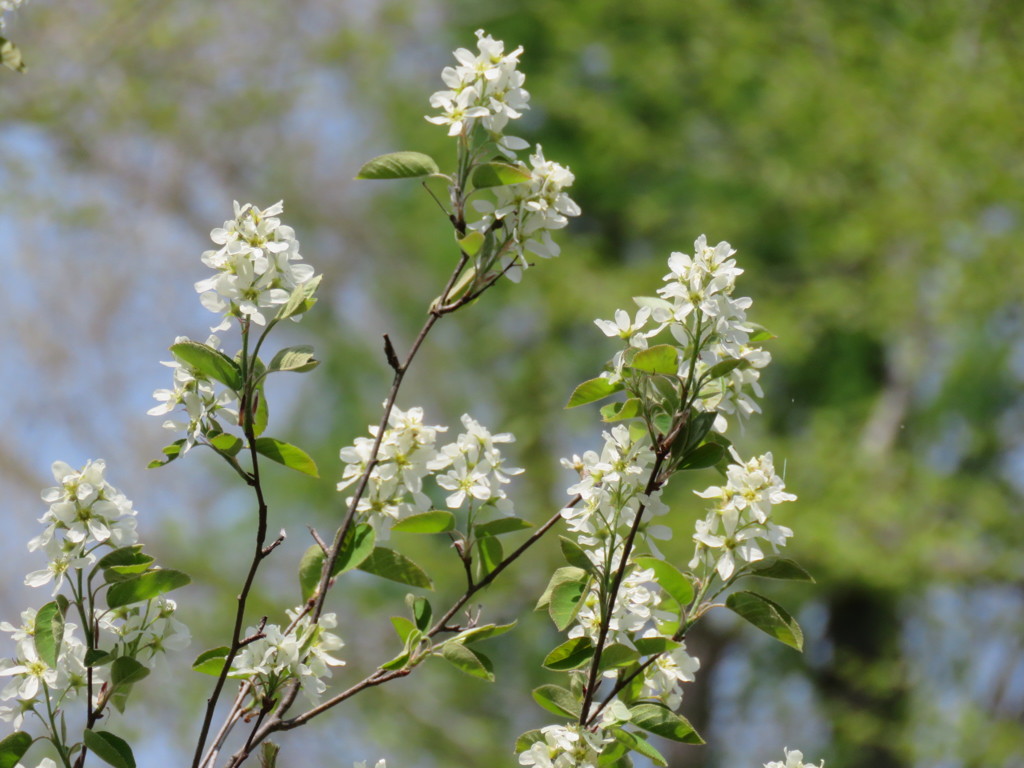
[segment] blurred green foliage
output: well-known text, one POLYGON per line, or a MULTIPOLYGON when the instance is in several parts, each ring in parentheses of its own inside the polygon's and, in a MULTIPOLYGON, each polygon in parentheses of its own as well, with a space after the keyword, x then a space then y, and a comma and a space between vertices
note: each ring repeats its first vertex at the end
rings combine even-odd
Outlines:
MULTIPOLYGON (((470 45, 480 26, 510 46, 524 45, 523 66, 534 104, 519 132, 578 176, 573 195, 585 212, 559 238, 564 255, 527 272, 522 285, 493 290, 477 305, 445 320, 427 345, 399 402, 426 405, 429 422, 454 424, 468 410, 493 429, 517 433, 519 462, 529 471, 516 482, 519 514, 539 521, 555 511, 569 480, 557 458, 593 445, 597 414, 561 409, 575 382, 593 376, 614 349, 590 323, 652 290, 665 272, 665 258, 703 233, 736 247, 745 273, 738 290, 754 298, 752 318, 775 331, 763 414, 737 439, 741 452, 772 451, 799 497, 785 521, 796 533, 792 553, 816 575, 819 585, 772 593, 794 609, 809 629, 806 657, 768 647, 752 631, 712 622, 692 641, 704 665, 685 713, 709 736, 709 746, 671 752, 672 766, 758 765, 797 745, 832 768, 932 765, 1014 766, 1024 761, 1019 637, 1021 637, 1024 19, 1015 3, 968 3, 953 0, 508 0, 494 5, 452 0, 427 10, 413 0, 383 0, 367 10, 319 1, 31 4, 20 14, 17 38, 33 69, 26 76, 5 75, 6 126, 45 135, 64 167, 86 181, 63 199, 54 186, 5 187, 6 209, 56 206, 49 223, 116 227, 137 217, 144 233, 158 215, 164 231, 188 230, 189 238, 148 240, 129 230, 106 246, 139 262, 162 260, 170 246, 185 281, 200 279, 197 255, 233 197, 268 204, 283 196, 305 254, 324 273, 328 294, 293 333, 324 361, 297 400, 287 387, 271 390, 277 434, 310 450, 321 469, 320 484, 287 475, 270 492, 275 525, 286 525, 301 542, 264 581, 256 617, 299 599, 293 566, 307 542, 298 534, 307 522, 326 532, 340 518, 341 501, 332 488, 338 450, 374 421, 390 377, 378 339, 387 331, 400 351, 411 341, 455 254, 450 231, 432 201, 415 184, 349 183, 362 160, 399 148, 432 153, 444 165, 455 158, 444 131, 422 120, 452 48, 470 45)), ((512 739, 521 731, 547 722, 528 688, 548 681, 538 665, 556 638, 544 616, 529 611, 558 555, 552 542, 485 595, 487 620, 504 621, 526 612, 517 632, 494 641, 497 686, 453 674, 445 665, 426 665, 409 680, 369 692, 336 713, 352 746, 378 740, 395 765, 510 765, 512 739)), ((243 494, 226 494, 200 509, 178 513, 163 542, 175 564, 209 586, 202 599, 236 592, 243 556, 226 554, 222 543, 247 525, 243 494), (208 531, 209 551, 191 540, 196 517, 208 531)), ((367 671, 388 657, 395 641, 386 622, 341 622, 350 664, 342 676, 367 671)), ((404 589, 356 575, 335 608, 352 614, 402 613, 404 589)), ((688 533, 700 509, 686 488, 673 489, 678 533, 670 551, 680 565, 690 558, 688 533)), ((445 547, 395 534, 396 542, 435 573, 455 563, 445 547)), ((180 463, 150 481, 173 484, 198 468, 180 463)), ((197 627, 198 643, 218 644, 223 627, 197 627)), ((28 153, 6 161, 31 166, 28 153)))

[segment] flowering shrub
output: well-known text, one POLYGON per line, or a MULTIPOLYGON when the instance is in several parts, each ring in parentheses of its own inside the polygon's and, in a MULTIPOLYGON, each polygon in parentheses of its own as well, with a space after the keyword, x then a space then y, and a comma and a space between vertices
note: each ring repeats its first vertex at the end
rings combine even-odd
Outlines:
MULTIPOLYGON (((237 352, 227 352, 217 334, 200 343, 179 335, 171 346, 172 386, 156 391, 152 410, 178 436, 152 468, 175 461, 196 447, 209 449, 234 470, 256 501, 253 556, 239 591, 236 616, 226 644, 199 653, 191 668, 214 678, 194 750, 193 768, 242 765, 257 751, 266 768, 277 762, 273 734, 303 726, 365 690, 413 673, 418 666, 437 658, 474 677, 494 681, 493 664, 479 645, 515 626, 459 616, 468 601, 557 526, 566 564, 555 570, 537 604, 566 637, 540 662, 564 683, 539 686, 532 698, 559 721, 525 733, 514 744, 520 765, 544 768, 626 767, 633 753, 667 766, 652 737, 699 745, 703 739, 677 710, 701 663, 687 651, 686 635, 712 608, 725 607, 790 647, 802 648, 801 630, 785 609, 757 593, 734 588, 747 577, 811 580, 799 565, 778 555, 794 532, 775 520, 774 507, 795 499, 776 472, 771 452, 747 460, 734 443, 731 426, 760 412, 760 372, 772 359, 762 346, 772 335, 746 318, 753 300, 734 296, 739 270, 730 244, 697 239, 692 254, 672 253, 663 285, 596 326, 619 345, 602 373, 575 387, 568 408, 615 398, 599 410, 607 428, 597 449, 562 460, 573 476, 566 505, 540 521, 518 516, 510 494, 521 468, 508 466, 501 447, 515 440, 463 414, 461 432, 426 423, 423 408, 395 405, 414 358, 437 322, 476 301, 502 278, 519 281, 532 256, 558 256, 552 233, 581 212, 568 193, 574 174, 533 148, 526 163, 517 156, 530 145, 504 130, 530 106, 519 55, 480 30, 476 53, 460 48, 429 103, 439 113, 426 117, 456 141, 455 169, 447 174, 426 154, 401 151, 370 160, 358 173, 362 179, 441 178, 448 184, 447 214, 457 242, 454 267, 404 359, 385 335, 384 353, 394 375, 378 424, 340 450, 344 516, 330 541, 316 534, 297 567, 303 603, 253 623, 247 607, 256 574, 285 538, 270 536, 263 480, 268 460, 315 478, 320 472, 305 450, 266 434, 271 419, 264 384, 270 374, 310 372, 319 362, 308 345, 265 352, 274 327, 314 308, 320 278, 302 258, 294 230, 283 222, 283 202, 266 208, 235 203, 233 218, 210 234, 216 247, 201 255, 214 274, 194 283, 202 305, 219 317, 211 331, 237 337, 237 352), (408 615, 390 619, 398 637, 389 657, 354 683, 332 686, 344 646, 337 616, 324 610, 327 593, 354 568, 419 589, 433 585, 424 569, 389 544, 391 530, 450 538, 463 594, 438 610, 418 591, 407 596, 408 615), (716 470, 724 479, 696 494, 710 505, 689 530, 696 551, 685 572, 662 556, 657 544, 677 534, 663 491, 677 473, 716 470), (230 687, 231 703, 218 706, 230 687)), ((156 567, 139 545, 132 502, 106 482, 104 462, 94 460, 78 471, 59 461, 52 466, 57 485, 44 491, 43 531, 28 544, 48 559, 25 583, 51 589, 52 601, 22 613, 20 625, 0 624, 16 646, 13 658, 3 663, 0 715, 15 731, 0 743, 0 763, 14 766, 34 743, 26 727, 39 728, 55 753, 35 765, 80 768, 90 755, 118 768, 135 766, 131 746, 107 727, 111 708, 123 713, 134 685, 143 681, 155 656, 184 647, 190 639, 166 594, 190 581, 182 572, 156 567), (82 716, 67 727, 71 704, 81 701, 82 716)), ((807 768, 799 751, 765 768, 807 768)))

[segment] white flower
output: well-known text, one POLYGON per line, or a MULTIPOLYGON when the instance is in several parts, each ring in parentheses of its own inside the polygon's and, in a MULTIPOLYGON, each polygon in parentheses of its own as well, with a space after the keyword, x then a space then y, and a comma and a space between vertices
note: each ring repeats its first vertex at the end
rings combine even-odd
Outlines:
MULTIPOLYGON (((680 647, 670 652, 659 655, 653 664, 644 671, 644 694, 660 699, 671 709, 676 709, 682 701, 681 682, 693 682, 700 665, 700 660, 688 654, 684 643, 680 647)), ((647 636, 658 636, 656 632, 650 631, 647 636)))
POLYGON ((217 270, 216 274, 195 284, 201 303, 212 312, 225 314, 223 320, 213 331, 230 329, 229 317, 236 317, 261 325, 267 325, 269 309, 276 315, 277 308, 286 303, 297 288, 313 279, 314 271, 311 266, 300 263, 299 243, 292 228, 282 224, 277 216, 284 210, 282 201, 262 211, 251 204, 241 205, 235 200, 234 207, 235 218, 211 232, 211 238, 221 249, 206 251, 201 258, 207 266, 217 270))
POLYGON ((764 764, 764 768, 823 768, 824 764, 823 760, 817 765, 803 762, 803 755, 801 751, 784 748, 785 758, 785 762, 779 761, 775 761, 764 764))
POLYGON ((38 694, 41 687, 52 688, 56 686, 58 678, 58 670, 50 667, 39 657, 33 642, 22 642, 17 645, 18 654, 17 663, 0 670, 0 676, 15 678, 0 692, 0 700, 6 701, 15 697, 25 701, 33 700, 38 694))
POLYGON ((567 726, 553 725, 541 728, 544 739, 533 744, 519 755, 519 763, 524 766, 534 766, 538 768, 595 768, 604 742, 612 737, 605 738, 603 732, 593 733, 577 724, 571 724, 567 726))
MULTIPOLYGON (((354 768, 367 768, 367 764, 366 761, 362 761, 354 763, 354 768)), ((376 763, 375 768, 386 768, 386 762, 383 758, 376 763)))

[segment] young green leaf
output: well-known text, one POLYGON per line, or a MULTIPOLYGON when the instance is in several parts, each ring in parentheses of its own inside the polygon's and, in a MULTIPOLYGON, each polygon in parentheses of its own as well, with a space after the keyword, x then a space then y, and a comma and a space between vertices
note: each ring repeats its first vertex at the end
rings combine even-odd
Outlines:
POLYGON ((599 410, 603 421, 607 423, 626 420, 637 417, 641 412, 641 400, 637 398, 631 398, 621 403, 611 403, 604 406, 599 410))
POLYGON ((480 556, 479 562, 481 570, 481 575, 485 576, 493 572, 503 559, 503 548, 499 539, 495 537, 486 536, 477 540, 476 547, 480 556))
POLYGON ((772 579, 803 581, 814 583, 814 578, 801 566, 792 560, 779 557, 769 557, 751 564, 747 569, 747 574, 772 579))
POLYGON ((119 573, 141 572, 146 570, 153 561, 152 557, 142 552, 142 545, 137 544, 119 548, 109 552, 97 562, 96 568, 102 570, 117 568, 119 573))
POLYGON ((307 372, 318 366, 320 361, 314 358, 313 347, 306 345, 283 348, 275 354, 267 368, 267 372, 285 371, 298 372, 307 372))
POLYGON ((454 529, 455 523, 454 515, 450 512, 445 510, 431 510, 423 513, 411 515, 400 520, 392 526, 392 530, 398 532, 427 534, 448 532, 454 529))
POLYGON ((236 456, 240 451, 244 444, 240 438, 228 433, 222 433, 209 439, 210 445, 218 451, 232 457, 236 456))
POLYGON ((499 162, 479 164, 474 168, 470 178, 474 187, 478 189, 529 182, 532 178, 531 172, 527 168, 499 162))
POLYGON ((147 468, 156 468, 170 463, 179 457, 186 442, 186 439, 179 439, 162 449, 162 453, 168 458, 162 460, 156 459, 148 463, 147 468))
POLYGON ((390 620, 401 642, 405 644, 412 633, 417 630, 416 624, 407 618, 399 616, 392 616, 390 620))
POLYGON ((677 468, 680 470, 689 470, 702 469, 714 466, 727 454, 725 449, 719 444, 712 442, 707 442, 688 453, 679 463, 677 468))
POLYGON ((777 604, 763 596, 753 592, 741 591, 729 595, 726 601, 726 606, 742 618, 781 642, 802 652, 803 636, 799 625, 787 611, 777 604))
POLYGON ((660 587, 674 599, 683 609, 690 604, 694 596, 694 590, 693 585, 689 578, 668 562, 654 557, 644 556, 633 559, 641 569, 654 569, 655 578, 660 587))
MULTIPOLYGON (((332 570, 332 577, 359 566, 372 554, 375 544, 375 529, 370 525, 363 522, 349 529, 332 570)), ((313 544, 304 552, 299 565, 299 579, 304 601, 308 600, 314 595, 321 577, 325 556, 319 544, 313 544)))
POLYGON ((449 641, 442 646, 441 653, 444 658, 466 674, 491 682, 495 680, 492 663, 488 657, 478 651, 469 648, 457 642, 449 641))
POLYGON ((192 669, 197 672, 214 676, 219 676, 224 666, 225 661, 230 649, 226 646, 220 647, 208 650, 200 654, 192 664, 192 669))
POLYGON ((205 344, 191 340, 185 340, 171 345, 170 350, 175 358, 204 375, 223 384, 236 392, 240 391, 243 383, 240 367, 224 353, 205 344))
POLYGON ((94 648, 86 651, 83 662, 86 667, 97 667, 104 666, 113 662, 118 657, 113 653, 94 648))
POLYGON ((149 571, 131 579, 115 583, 107 590, 107 603, 109 608, 115 608, 154 598, 165 593, 189 584, 191 580, 187 574, 179 571, 168 569, 158 569, 149 571))
POLYGON ((631 722, 644 730, 674 741, 691 744, 704 744, 703 740, 686 719, 676 714, 663 705, 650 703, 643 703, 630 708, 631 722))
POLYGON ((476 256, 479 252, 485 241, 485 235, 476 230, 473 230, 461 238, 456 237, 456 241, 460 248, 468 257, 472 258, 476 256))
POLYGON ((533 729, 521 734, 517 739, 515 743, 515 751, 517 754, 527 750, 535 743, 545 741, 545 737, 540 729, 533 729))
POLYGON ((255 440, 254 445, 256 451, 270 459, 285 466, 316 478, 319 477, 316 465, 312 458, 304 451, 296 446, 270 437, 262 437, 255 440))
POLYGON ((317 289, 322 279, 323 275, 317 275, 294 290, 286 303, 281 308, 275 317, 275 321, 282 320, 305 313, 318 301, 313 295, 317 289))
POLYGON ((111 666, 111 683, 114 688, 130 685, 141 680, 150 674, 150 670, 135 659, 125 656, 116 659, 111 666))
POLYGON ((125 740, 109 732, 86 729, 83 734, 85 746, 101 759, 115 768, 135 768, 136 764, 131 748, 125 740))
POLYGON ((589 577, 585 570, 571 566, 565 566, 558 569, 553 573, 545 590, 535 606, 535 610, 541 610, 549 606, 554 589, 560 584, 568 582, 577 582, 584 584, 588 581, 589 577))
POLYGON ((35 617, 33 638, 36 651, 40 659, 49 667, 56 668, 59 655, 64 636, 64 615, 57 602, 50 602, 40 608, 35 617))
POLYGON ((433 589, 432 581, 422 568, 409 559, 394 550, 382 547, 375 547, 370 555, 357 567, 365 572, 380 576, 387 579, 413 586, 428 589, 433 589))
POLYGON ((542 663, 544 667, 557 671, 565 671, 578 668, 588 663, 595 653, 593 642, 589 638, 583 637, 570 639, 553 649, 546 657, 542 663))
POLYGON ((667 761, 662 754, 638 734, 631 733, 617 726, 613 726, 610 730, 614 738, 621 743, 628 749, 636 752, 649 758, 655 765, 664 767, 668 765, 667 761))
POLYGON ((10 734, 0 741, 0 768, 15 768, 32 744, 32 738, 28 733, 17 731, 10 734))
POLYGON ((475 537, 482 538, 488 536, 498 536, 528 529, 534 527, 532 523, 517 517, 505 517, 491 521, 474 525, 473 529, 475 537))
POLYGON ((378 156, 363 164, 355 178, 362 180, 382 180, 421 177, 439 173, 439 167, 432 157, 423 153, 411 151, 401 151, 378 156))
POLYGON ((532 691, 533 698, 540 706, 557 715, 572 718, 578 718, 581 710, 581 705, 575 696, 568 690, 559 686, 549 684, 540 686, 532 691))
POLYGON ((652 374, 659 374, 676 375, 678 368, 678 350, 675 346, 664 344, 654 346, 639 352, 634 356, 630 365, 633 369, 652 374))
POLYGON ((646 638, 636 638, 634 642, 637 652, 642 656, 647 656, 667 652, 679 648, 681 644, 664 637, 659 636, 646 638))
POLYGON ((722 361, 714 365, 706 372, 705 377, 708 380, 713 380, 723 376, 738 368, 750 368, 750 361, 740 358, 731 358, 722 361))
POLYGON ((471 628, 463 631, 453 637, 452 640, 468 645, 492 638, 506 633, 511 630, 516 626, 517 622, 514 621, 510 623, 501 625, 489 624, 471 628))
POLYGON ((600 667, 599 671, 603 671, 627 666, 634 663, 639 660, 639 655, 637 651, 621 643, 614 643, 604 648, 600 661, 600 667))
POLYGON ((426 598, 410 594, 406 598, 407 605, 409 605, 416 627, 425 632, 429 627, 432 616, 432 606, 426 598))
POLYGON ((570 539, 560 536, 559 538, 561 551, 567 562, 573 566, 584 570, 595 575, 598 575, 596 567, 578 544, 570 539))
POLYGON ((575 618, 579 610, 582 600, 587 588, 588 581, 578 582, 567 581, 557 584, 552 590, 548 607, 549 614, 556 627, 560 631, 564 631, 575 618))
POLYGON ((584 382, 576 387, 565 408, 571 408, 598 401, 615 393, 623 390, 624 386, 621 381, 613 383, 607 378, 599 377, 584 382))

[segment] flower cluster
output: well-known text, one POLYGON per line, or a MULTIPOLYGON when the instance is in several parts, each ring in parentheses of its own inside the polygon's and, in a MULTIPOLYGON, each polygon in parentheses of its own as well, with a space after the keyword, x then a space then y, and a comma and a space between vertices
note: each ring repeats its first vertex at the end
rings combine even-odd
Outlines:
POLYGON ((95 459, 77 471, 59 460, 52 465, 52 473, 59 485, 45 489, 41 498, 50 505, 48 510, 38 521, 46 525, 42 533, 30 540, 28 547, 31 552, 42 548, 49 560, 47 568, 27 574, 25 583, 33 588, 54 582, 54 595, 61 588, 67 570, 85 568, 96 560, 95 549, 105 545, 115 549, 137 543, 135 511, 130 500, 104 480, 105 461, 95 459))
POLYGON ((785 491, 784 481, 775 473, 771 452, 744 462, 733 449, 732 455, 736 463, 730 464, 727 471, 727 483, 723 486, 712 486, 696 494, 701 497, 714 500, 714 506, 710 508, 705 519, 697 521, 695 535, 696 551, 690 567, 695 568, 702 564, 715 569, 722 580, 728 580, 735 572, 737 559, 749 563, 761 560, 764 556, 757 539, 764 539, 777 552, 794 533, 789 528, 778 525, 771 519, 772 507, 777 504, 795 500, 796 496, 785 491))
POLYGON ((175 600, 160 596, 144 603, 137 603, 105 611, 98 617, 99 627, 113 637, 121 649, 120 655, 155 657, 159 653, 171 650, 183 650, 191 644, 190 632, 186 625, 174 617, 177 607, 175 600))
POLYGON ((650 340, 667 328, 679 348, 679 378, 694 396, 693 405, 700 410, 717 413, 714 429, 723 434, 728 428, 727 416, 733 415, 741 419, 761 410, 755 398, 763 395, 759 382, 760 371, 771 362, 770 353, 757 346, 758 332, 747 320, 746 312, 753 303, 749 297, 733 298, 736 279, 743 271, 732 257, 736 253, 726 241, 710 247, 702 234, 695 242, 693 256, 673 251, 668 261, 670 272, 663 277, 666 284, 657 290, 659 296, 636 299, 639 308, 633 321, 625 310, 616 310, 614 321, 601 319, 594 321, 606 336, 623 339, 628 347, 614 355, 611 372, 604 375, 612 382, 621 382, 632 353, 648 348, 650 340), (709 374, 716 365, 731 361, 732 367, 715 375, 709 374))
POLYGON ((550 725, 540 729, 544 739, 535 742, 519 755, 519 763, 524 766, 533 766, 537 768, 596 768, 603 745, 603 740, 601 736, 575 724, 567 725, 550 725))
MULTIPOLYGON (((57 706, 75 700, 88 684, 85 663, 86 646, 77 635, 77 626, 71 622, 64 624, 64 633, 55 666, 51 667, 40 656, 35 644, 36 622, 36 610, 29 609, 21 613, 22 624, 17 628, 7 622, 0 623, 0 630, 10 633, 16 644, 15 658, 0 660, 0 676, 13 678, 0 691, 0 700, 13 703, 0 706, 0 719, 11 723, 16 730, 21 729, 26 713, 35 712, 42 698, 49 698, 57 706)), ((93 674, 94 690, 98 691, 105 678, 105 668, 95 668, 93 674)))
POLYGON ((278 624, 267 625, 260 630, 250 626, 246 634, 257 639, 245 644, 232 663, 230 677, 250 681, 253 699, 257 701, 272 700, 284 684, 298 680, 305 697, 316 704, 327 686, 323 679, 331 676, 330 667, 340 666, 346 663, 330 654, 343 647, 344 643, 339 636, 328 631, 337 625, 335 613, 323 614, 315 625, 308 614, 300 609, 288 610, 291 623, 283 630, 278 624))
POLYGON ((566 227, 569 217, 578 216, 581 212, 577 203, 571 199, 566 191, 576 179, 569 169, 544 157, 542 149, 539 144, 535 153, 530 156, 530 166, 518 163, 531 177, 528 182, 494 187, 495 200, 477 200, 473 206, 483 217, 470 228, 485 234, 500 225, 504 227, 507 238, 503 266, 507 268, 510 279, 518 282, 520 269, 527 267, 526 252, 545 258, 558 256, 561 250, 551 237, 550 231, 566 227))
MULTIPOLYGON (((177 360, 173 361, 161 361, 162 365, 173 368, 173 389, 157 389, 152 396, 160 403, 147 411, 148 415, 162 415, 172 412, 179 404, 183 406, 186 418, 181 420, 167 419, 162 426, 173 431, 184 431, 185 437, 182 453, 186 452, 205 434, 223 432, 219 419, 224 416, 237 421, 238 413, 237 396, 189 364, 177 360)), ((205 344, 215 350, 220 350, 220 343, 217 335, 210 335, 205 344)), ((175 339, 176 344, 189 341, 188 337, 180 336, 175 339)))
MULTIPOLYGON (((424 478, 434 474, 437 486, 448 492, 445 503, 451 510, 468 508, 471 515, 485 508, 491 508, 502 514, 512 514, 512 504, 502 487, 523 469, 507 466, 498 444, 514 442, 514 437, 509 433, 492 434, 469 414, 461 417, 465 430, 451 443, 437 447, 437 434, 447 431, 447 427, 423 425, 423 409, 418 407, 403 411, 393 406, 366 488, 357 503, 357 511, 385 537, 391 525, 402 518, 429 510, 432 502, 423 489, 424 478)), ((342 490, 356 483, 366 472, 378 433, 377 426, 370 426, 371 437, 358 437, 354 444, 342 449, 340 455, 345 466, 338 490, 342 490)), ((345 503, 353 503, 350 496, 345 503)))
POLYGON ((278 216, 284 210, 282 201, 262 211, 251 204, 240 205, 236 200, 234 204, 235 218, 211 231, 211 239, 221 248, 207 251, 202 256, 203 263, 218 271, 215 275, 194 284, 203 306, 215 313, 225 313, 221 323, 211 329, 215 331, 230 329, 230 316, 259 325, 267 325, 267 311, 274 313, 289 300, 297 288, 313 279, 315 270, 309 265, 300 263, 299 244, 291 227, 282 224, 278 216))
POLYGON ((467 136, 478 123, 499 142, 499 147, 509 150, 525 149, 528 145, 520 138, 500 135, 509 121, 520 118, 523 111, 528 109, 529 94, 522 86, 526 77, 517 69, 522 46, 506 55, 503 42, 495 40, 481 30, 476 30, 478 55, 462 47, 453 52, 458 63, 456 67, 445 67, 442 72, 442 79, 448 88, 433 94, 430 98, 431 106, 442 111, 440 115, 425 117, 429 122, 439 125, 449 125, 449 136, 467 136))
POLYGON ((823 768, 824 764, 823 760, 817 765, 803 762, 803 756, 802 751, 785 749, 785 762, 779 761, 774 761, 764 764, 764 768, 823 768))

